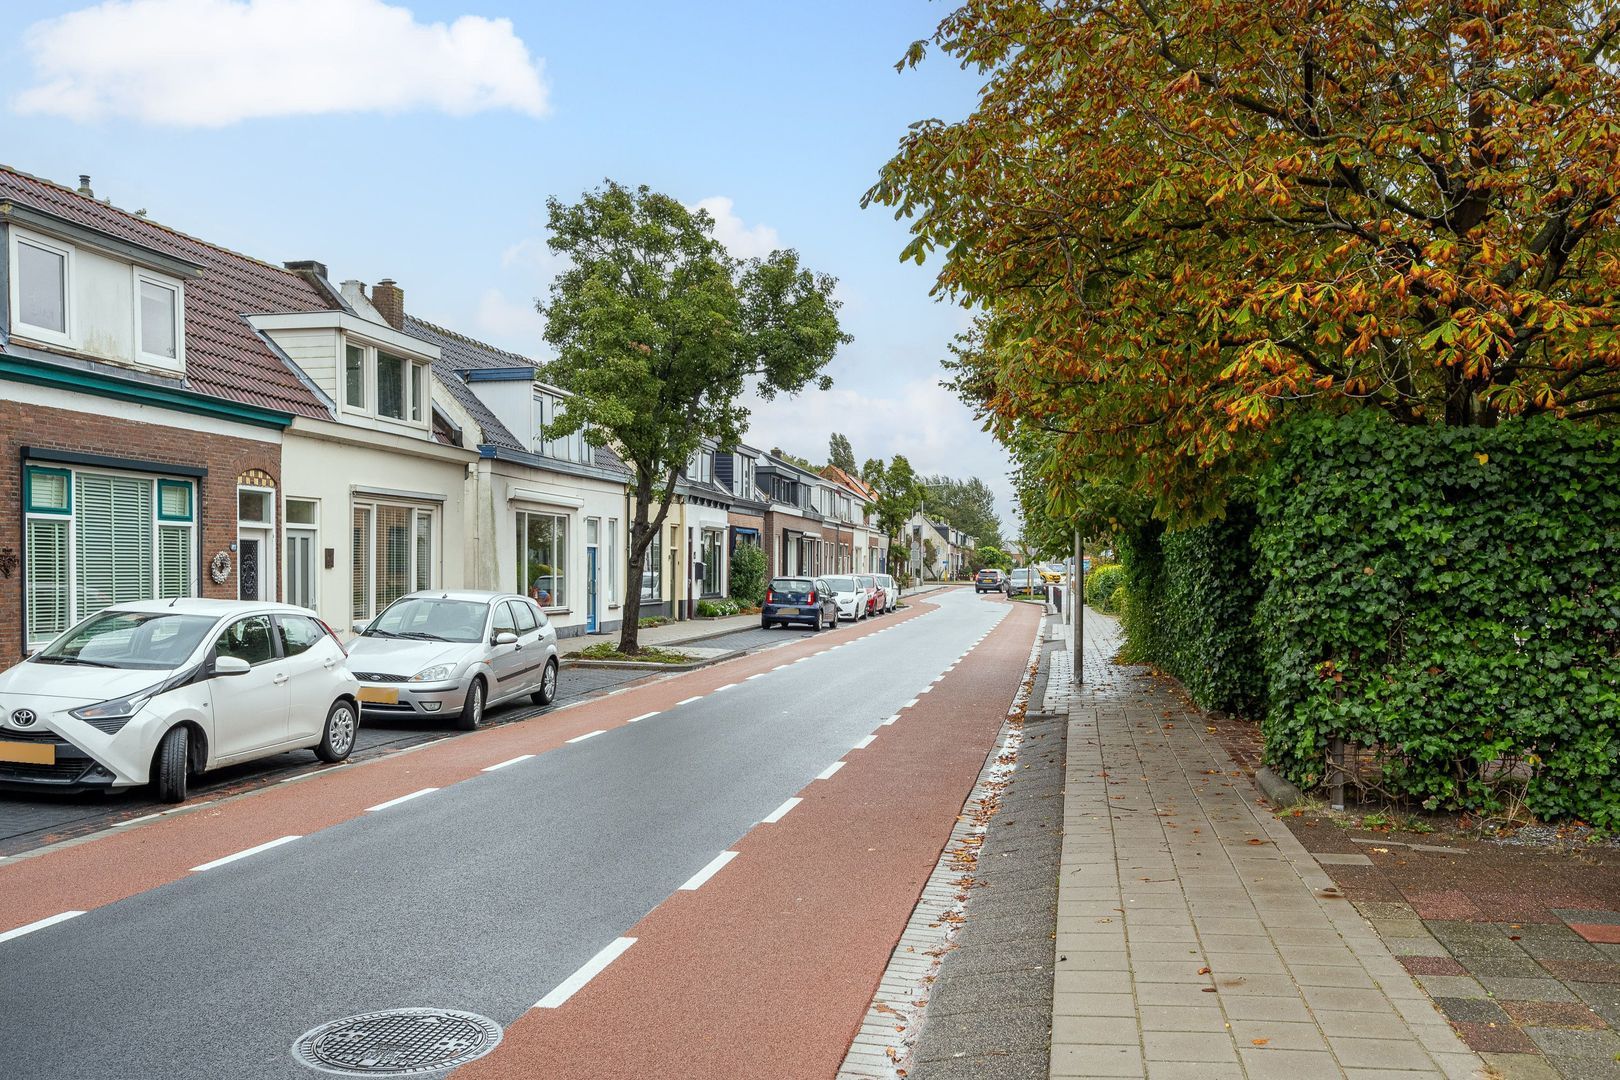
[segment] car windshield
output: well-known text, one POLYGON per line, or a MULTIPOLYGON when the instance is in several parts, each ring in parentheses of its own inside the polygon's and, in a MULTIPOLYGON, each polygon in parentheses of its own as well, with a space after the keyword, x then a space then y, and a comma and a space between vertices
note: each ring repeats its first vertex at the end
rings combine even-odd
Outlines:
POLYGON ((90 618, 32 657, 32 662, 126 669, 166 670, 178 667, 186 661, 217 622, 214 616, 164 612, 104 611, 90 618))
POLYGON ((365 628, 363 635, 467 643, 482 641, 489 607, 487 602, 436 597, 405 597, 391 605, 365 628))
POLYGON ((856 585, 854 578, 844 577, 832 577, 825 579, 829 590, 840 593, 846 593, 855 591, 856 585))

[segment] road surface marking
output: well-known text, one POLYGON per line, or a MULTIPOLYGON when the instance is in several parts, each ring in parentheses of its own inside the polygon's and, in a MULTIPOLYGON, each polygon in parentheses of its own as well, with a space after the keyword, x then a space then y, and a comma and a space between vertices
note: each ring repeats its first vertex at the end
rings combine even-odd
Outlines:
POLYGON ((736 687, 739 684, 734 683, 721 686, 712 691, 716 693, 728 690, 736 687))
POLYGON ((822 772, 816 776, 816 779, 821 780, 829 779, 844 766, 845 762, 841 760, 834 763, 822 772))
POLYGON ((113 827, 119 827, 132 825, 151 820, 154 820, 163 816, 163 812, 158 812, 127 820, 113 823, 113 827))
POLYGON ((570 744, 581 742, 599 735, 605 733, 605 729, 598 729, 567 740, 565 741, 570 744))
POLYGON ((864 749, 870 746, 877 736, 873 733, 868 735, 853 745, 853 749, 864 749))
POLYGON ((899 714, 895 713, 881 722, 884 726, 893 725, 899 718, 899 714))
POLYGON ((919 698, 913 698, 906 702, 902 707, 902 709, 907 709, 916 706, 918 702, 919 698))
POLYGON ((601 950, 567 979, 535 1004, 535 1008, 558 1008, 636 942, 636 938, 620 937, 601 950))
POLYGON ((660 713, 657 711, 653 711, 629 719, 626 723, 634 723, 657 716, 660 713))
POLYGON ((790 810, 801 802, 801 798, 796 797, 788 799, 780 806, 769 815, 762 819, 762 823, 775 823, 780 821, 790 810))
POLYGON ((680 886, 680 891, 695 891, 722 869, 727 864, 740 853, 734 851, 725 851, 711 860, 708 864, 680 886))
POLYGON ((773 671, 779 671, 784 669, 791 665, 788 664, 784 664, 782 665, 778 665, 771 670, 773 671))
POLYGON ((439 790, 437 787, 428 787, 367 808, 365 812, 375 812, 380 811, 439 790))
POLYGON ((943 675, 935 677, 932 681, 932 683, 936 684, 942 681, 943 675))
POLYGON ((524 754, 490 766, 483 769, 480 771, 487 772, 495 771, 532 758, 536 755, 530 754, 524 754))
MULTIPOLYGON (((793 663, 795 664, 804 662, 811 657, 807 656, 796 659, 793 663)), ((815 653, 811 655, 816 655, 815 653)))
POLYGON ((702 700, 703 695, 697 695, 680 701, 676 703, 676 707, 682 706, 702 700))
POLYGON ((302 837, 298 835, 288 835, 192 868, 192 872, 199 872, 206 871, 293 841, 302 837))
POLYGON ((764 677, 765 672, 761 672, 747 677, 746 681, 752 681, 764 677))
POLYGON ((4 942, 70 919, 86 913, 80 910, 72 910, 50 916, 0 934, 0 942, 4 942))
POLYGON ((929 693, 934 687, 932 683, 919 691, 919 695, 929 693))

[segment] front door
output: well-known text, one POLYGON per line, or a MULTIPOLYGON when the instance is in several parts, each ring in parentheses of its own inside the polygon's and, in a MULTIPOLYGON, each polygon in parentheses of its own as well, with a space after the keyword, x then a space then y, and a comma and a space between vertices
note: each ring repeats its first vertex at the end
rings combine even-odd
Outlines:
POLYGON ((586 633, 594 633, 598 632, 598 569, 599 547, 599 518, 586 518, 586 554, 587 558, 586 577, 586 633))
POLYGON ((269 530, 243 529, 239 531, 238 560, 239 599, 253 601, 274 599, 272 551, 269 530))

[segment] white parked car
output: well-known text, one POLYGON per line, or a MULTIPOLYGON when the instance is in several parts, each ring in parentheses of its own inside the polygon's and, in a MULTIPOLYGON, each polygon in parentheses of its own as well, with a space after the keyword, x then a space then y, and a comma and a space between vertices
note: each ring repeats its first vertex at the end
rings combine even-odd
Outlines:
POLYGON ((858 621, 866 616, 868 597, 868 593, 860 584, 857 578, 850 576, 835 576, 824 579, 828 590, 832 593, 837 609, 837 619, 842 620, 858 621))
POLYGON ((352 751, 358 726, 357 686, 337 637, 309 611, 281 604, 199 599, 119 604, 88 617, 26 660, 0 674, 0 784, 39 790, 110 789, 152 783, 160 800, 184 801, 190 777, 213 768, 309 747, 325 762, 342 761, 352 751))
POLYGON ((875 576, 877 582, 884 592, 886 600, 885 613, 897 610, 900 595, 899 585, 891 575, 880 574, 875 576))
POLYGON ((365 713, 375 715, 452 715, 464 731, 482 727, 486 707, 526 695, 540 706, 550 705, 556 696, 559 660, 555 630, 536 601, 515 594, 479 591, 425 591, 402 596, 370 622, 354 626, 359 636, 349 644, 349 664, 360 683, 359 700, 365 713))

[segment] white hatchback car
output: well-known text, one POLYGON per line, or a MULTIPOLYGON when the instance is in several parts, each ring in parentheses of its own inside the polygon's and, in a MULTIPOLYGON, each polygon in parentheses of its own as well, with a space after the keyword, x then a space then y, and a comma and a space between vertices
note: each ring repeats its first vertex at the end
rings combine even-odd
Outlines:
POLYGON ((824 579, 828 589, 833 595, 837 608, 839 620, 858 621, 866 616, 869 595, 854 576, 833 576, 824 579))
POLYGON ((37 790, 114 789, 152 782, 160 800, 177 803, 186 799, 189 777, 207 770, 301 748, 311 748, 325 762, 343 761, 353 749, 358 725, 358 683, 347 667, 344 648, 329 628, 307 610, 282 604, 184 598, 114 605, 82 621, 28 659, 0 674, 0 785, 37 790))

